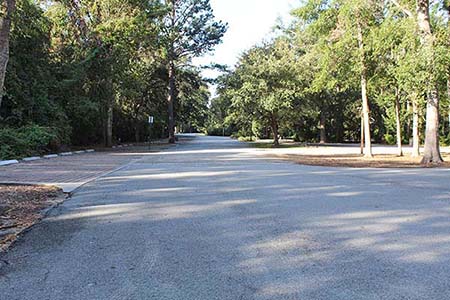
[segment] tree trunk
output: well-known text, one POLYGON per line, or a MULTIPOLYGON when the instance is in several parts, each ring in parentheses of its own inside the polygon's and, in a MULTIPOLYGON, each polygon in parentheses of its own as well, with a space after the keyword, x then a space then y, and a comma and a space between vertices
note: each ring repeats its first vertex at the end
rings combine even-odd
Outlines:
POLYGON ((449 102, 449 106, 448 110, 449 110, 448 114, 448 118, 449 134, 450 132, 450 69, 448 72, 449 74, 446 76, 448 76, 447 81, 447 97, 449 102))
MULTIPOLYGON (((168 142, 172 144, 176 143, 175 132, 175 124, 174 107, 176 100, 176 82, 175 59, 175 52, 174 45, 175 41, 172 40, 170 46, 168 50, 169 56, 168 72, 169 77, 168 96, 168 132, 169 138, 168 142)), ((176 19, 176 0, 169 0, 171 7, 170 17, 171 19, 171 27, 175 29, 176 19)))
POLYGON ((273 113, 271 116, 271 122, 272 132, 274 136, 274 146, 279 146, 279 137, 278 126, 278 122, 276 117, 273 113))
POLYGON ((113 143, 113 101, 112 99, 108 101, 106 121, 106 147, 111 147, 113 143))
POLYGON ((361 121, 360 126, 360 152, 362 156, 364 153, 364 118, 362 112, 360 117, 361 121))
POLYGON ((336 112, 335 111, 336 127, 336 142, 340 142, 339 143, 343 142, 344 138, 344 134, 343 115, 341 108, 338 108, 336 112))
MULTIPOLYGON (((449 129, 450 132, 450 66, 448 66, 447 71, 447 95, 449 103, 448 121, 449 129)), ((449 50, 450 48, 450 1, 447 1, 446 3, 447 15, 448 19, 447 20, 447 27, 448 39, 447 43, 449 50)))
POLYGON ((1 3, 2 8, 1 11, 2 18, 0 18, 0 107, 1 107, 3 95, 4 95, 4 84, 9 57, 9 45, 11 25, 11 19, 16 7, 16 0, 6 0, 1 3))
POLYGON ((402 141, 402 132, 400 114, 400 104, 399 93, 398 89, 396 90, 395 105, 396 127, 397 144, 398 150, 398 156, 403 156, 402 141))
MULTIPOLYGON (((140 143, 140 127, 138 123, 135 127, 135 141, 136 143, 140 143)), ((137 120, 136 122, 138 122, 137 120)))
POLYGON ((169 143, 175 143, 175 130, 174 109, 174 104, 176 95, 175 72, 175 68, 174 63, 172 60, 169 64, 169 82, 168 103, 168 118, 169 116, 168 123, 169 143))
POLYGON ((424 156, 422 160, 422 164, 430 164, 428 163, 438 164, 443 162, 440 152, 439 137, 439 97, 435 75, 434 66, 434 38, 431 29, 429 10, 429 0, 417 0, 417 19, 423 51, 426 56, 429 73, 429 83, 427 97, 426 124, 425 143, 424 156))
MULTIPOLYGON (((408 137, 408 145, 411 146, 412 146, 413 141, 412 140, 412 130, 411 123, 412 123, 410 118, 407 119, 406 128, 406 133, 408 137)), ((409 115, 411 111, 411 102, 409 101, 407 101, 407 105, 406 110, 409 115)))
POLYGON ((321 144, 325 144, 327 142, 326 139, 326 116, 324 112, 325 111, 321 111, 320 116, 320 142, 321 144))
POLYGON ((361 83, 362 105, 363 111, 364 129, 365 153, 365 157, 369 158, 373 157, 372 150, 371 140, 370 123, 370 111, 367 92, 367 69, 365 57, 364 40, 361 25, 358 21, 357 27, 358 31, 357 38, 360 52, 361 74, 361 83))
POLYGON ((419 157, 420 155, 420 146, 419 125, 419 111, 418 107, 417 98, 415 97, 412 102, 413 112, 413 127, 412 134, 413 138, 412 143, 412 157, 419 157))

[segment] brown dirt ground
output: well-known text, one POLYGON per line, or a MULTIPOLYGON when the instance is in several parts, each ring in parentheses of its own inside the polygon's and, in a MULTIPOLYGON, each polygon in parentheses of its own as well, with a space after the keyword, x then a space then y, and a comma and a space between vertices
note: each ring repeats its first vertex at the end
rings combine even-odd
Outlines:
POLYGON ((424 168, 437 167, 450 168, 450 155, 443 155, 445 162, 439 165, 424 165, 420 164, 421 158, 415 158, 408 156, 399 157, 395 155, 375 155, 374 158, 368 158, 358 155, 316 155, 318 156, 310 155, 280 154, 270 155, 284 160, 288 160, 300 164, 318 166, 340 167, 361 168, 424 168))
POLYGON ((62 190, 56 187, 46 186, 20 185, 0 185, 0 251, 6 250, 17 238, 19 234, 40 220, 43 216, 43 211, 48 208, 63 201, 64 197, 62 190))

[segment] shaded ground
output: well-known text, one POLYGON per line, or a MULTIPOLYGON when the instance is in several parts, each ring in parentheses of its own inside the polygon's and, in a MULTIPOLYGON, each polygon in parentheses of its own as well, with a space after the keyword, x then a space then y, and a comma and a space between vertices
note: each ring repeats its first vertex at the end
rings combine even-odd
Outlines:
POLYGON ((31 226, 41 219, 45 210, 46 209, 62 201, 65 197, 60 189, 56 187, 44 186, 0 185, 0 251, 5 250, 9 245, 15 241, 18 235, 25 229, 31 226))
POLYGON ((84 299, 245 300, 349 300, 399 300, 444 300, 450 293, 450 169, 363 169, 305 166, 262 156, 259 149, 252 149, 246 144, 223 138, 199 137, 189 143, 157 153, 146 154, 139 160, 84 186, 49 216, 21 238, 8 253, 0 254, 0 279, 0 299, 11 300, 55 299, 74 300, 84 299))

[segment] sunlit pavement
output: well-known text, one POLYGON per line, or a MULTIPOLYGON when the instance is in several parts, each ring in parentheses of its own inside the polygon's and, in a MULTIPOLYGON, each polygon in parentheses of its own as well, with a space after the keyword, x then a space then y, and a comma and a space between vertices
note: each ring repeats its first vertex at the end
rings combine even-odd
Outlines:
POLYGON ((414 169, 400 170, 331 168, 304 166, 265 158, 243 144, 225 138, 197 137, 190 142, 163 152, 142 154, 141 159, 78 190, 73 197, 21 239, 12 251, 0 257, 0 299, 282 299, 449 299, 450 292, 450 171, 446 169, 414 169))

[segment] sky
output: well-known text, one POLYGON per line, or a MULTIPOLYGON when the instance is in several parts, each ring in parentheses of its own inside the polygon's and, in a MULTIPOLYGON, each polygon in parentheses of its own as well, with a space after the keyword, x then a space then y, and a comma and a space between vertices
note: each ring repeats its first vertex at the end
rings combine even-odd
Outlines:
MULTIPOLYGON (((223 39, 223 43, 217 46, 212 54, 194 60, 194 65, 207 65, 212 62, 231 66, 235 65, 240 54, 254 45, 261 42, 265 38, 270 35, 273 27, 279 18, 284 21, 289 20, 289 14, 292 8, 299 4, 300 0, 210 0, 215 15, 217 19, 228 23, 229 27, 223 39)), ((204 71, 204 76, 209 77, 214 77, 215 72, 208 71, 204 71)))

